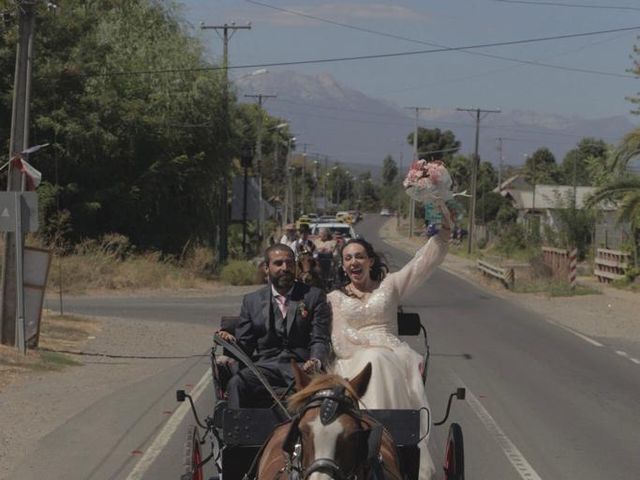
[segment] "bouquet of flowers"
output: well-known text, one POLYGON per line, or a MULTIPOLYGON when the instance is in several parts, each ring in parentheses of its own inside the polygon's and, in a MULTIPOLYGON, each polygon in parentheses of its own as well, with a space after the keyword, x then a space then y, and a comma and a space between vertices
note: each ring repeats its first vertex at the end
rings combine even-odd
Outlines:
POLYGON ((465 195, 465 193, 459 194, 454 194, 452 190, 452 179, 443 162, 439 160, 426 162, 428 161, 421 159, 412 164, 403 183, 406 193, 415 200, 422 202, 426 204, 426 210, 433 209, 434 205, 448 221, 449 225, 451 226, 462 218, 462 212, 461 205, 455 199, 455 195, 465 195))

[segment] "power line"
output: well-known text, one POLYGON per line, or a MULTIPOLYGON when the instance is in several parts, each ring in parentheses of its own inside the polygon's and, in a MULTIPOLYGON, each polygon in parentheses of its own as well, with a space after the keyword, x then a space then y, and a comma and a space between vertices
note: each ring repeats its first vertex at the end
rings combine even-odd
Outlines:
MULTIPOLYGON (((640 30, 640 26, 634 26, 611 29, 577 33, 556 35, 517 40, 468 45, 456 47, 449 47, 379 54, 325 58, 292 61, 259 63, 227 66, 227 69, 246 69, 313 64, 319 64, 389 58, 469 50, 507 46, 531 44, 552 41, 593 36, 620 32, 640 30)), ((178 68, 169 69, 128 71, 102 73, 88 73, 82 76, 87 77, 105 77, 156 74, 215 71, 224 70, 224 67, 203 67, 182 69, 178 68)), ((572 69, 568 67, 561 67, 555 66, 554 68, 574 70, 583 73, 594 73, 598 72, 585 69, 572 69)), ((634 75, 624 75, 629 78, 638 78, 634 75)), ((623 74, 610 74, 618 77, 623 74)))
MULTIPOLYGON (((456 50, 457 48, 438 43, 425 41, 394 34, 374 30, 340 22, 300 12, 271 5, 253 0, 245 0, 246 2, 290 14, 310 19, 353 30, 399 40, 441 48, 456 50)), ((531 65, 560 70, 623 78, 637 78, 631 75, 621 74, 596 70, 550 64, 537 61, 524 60, 512 57, 473 51, 468 51, 464 50, 458 50, 462 53, 479 56, 527 65, 531 65)))
POLYGON ((544 1, 522 0, 493 0, 502 3, 504 3, 534 5, 544 6, 561 7, 575 8, 596 9, 617 10, 636 11, 640 11, 640 7, 623 6, 601 5, 594 5, 574 3, 570 3, 548 2, 544 1))
MULTIPOLYGON (((427 87, 437 86, 441 84, 449 85, 455 82, 459 82, 503 72, 529 65, 523 60, 516 65, 512 65, 467 75, 443 79, 439 81, 418 85, 382 92, 382 94, 399 93, 427 87)), ((567 54, 581 51, 589 47, 618 39, 629 33, 625 32, 611 38, 590 42, 577 48, 563 51, 555 55, 549 56, 544 59, 556 58, 567 54)), ((537 60, 533 60, 535 66, 541 66, 560 70, 573 71, 571 67, 567 67, 558 65, 543 63, 542 59, 537 60)), ((628 75, 609 72, 591 70, 590 72, 579 72, 582 73, 590 73, 600 75, 619 77, 621 74, 623 78, 631 78, 636 79, 637 77, 628 75)), ((502 57, 506 59, 509 57, 502 57)))

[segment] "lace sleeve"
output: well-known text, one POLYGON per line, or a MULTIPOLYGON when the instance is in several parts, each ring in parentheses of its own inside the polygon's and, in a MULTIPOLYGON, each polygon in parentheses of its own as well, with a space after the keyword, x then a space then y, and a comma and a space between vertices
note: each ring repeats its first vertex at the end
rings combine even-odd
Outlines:
POLYGON ((441 229, 438 234, 430 238, 428 242, 416 252, 414 258, 407 263, 400 271, 390 274, 393 278, 394 286, 400 300, 406 297, 415 291, 423 282, 427 280, 436 268, 443 262, 448 250, 450 230, 441 229))

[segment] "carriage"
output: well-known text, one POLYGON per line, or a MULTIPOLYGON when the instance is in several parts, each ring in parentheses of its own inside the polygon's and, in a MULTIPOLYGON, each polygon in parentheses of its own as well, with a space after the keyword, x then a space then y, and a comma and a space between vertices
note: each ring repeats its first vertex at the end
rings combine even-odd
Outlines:
MULTIPOLYGON (((183 390, 177 390, 177 400, 190 402, 196 424, 189 426, 186 436, 184 454, 184 469, 180 480, 205 480, 204 465, 213 462, 218 473, 209 480, 251 480, 254 464, 263 444, 269 437, 275 427, 292 420, 284 404, 286 396, 291 393, 292 386, 280 392, 268 387, 273 397, 273 404, 268 408, 251 408, 233 409, 227 408, 225 400, 225 384, 238 367, 255 369, 251 360, 236 346, 216 336, 211 353, 211 362, 214 396, 212 413, 201 422, 191 397, 183 390), (210 447, 210 453, 204 458, 203 451, 206 444, 210 447)), ((387 430, 393 438, 402 468, 403 479, 417 479, 419 466, 420 418, 421 412, 417 410, 369 410, 365 412, 387 430)), ((444 480, 464 480, 464 451, 462 429, 457 423, 451 423, 449 427, 441 476, 444 480)), ((398 313, 398 332, 400 336, 423 336, 425 349, 421 370, 423 382, 427 379, 430 352, 427 333, 417 313, 404 312, 400 309, 398 313)), ((448 419, 453 399, 465 399, 465 388, 459 388, 449 396, 444 418, 437 422, 427 422, 436 426, 443 425, 448 419)), ((221 329, 233 333, 240 317, 221 317, 221 329)), ((426 414, 431 418, 431 411, 426 414)))

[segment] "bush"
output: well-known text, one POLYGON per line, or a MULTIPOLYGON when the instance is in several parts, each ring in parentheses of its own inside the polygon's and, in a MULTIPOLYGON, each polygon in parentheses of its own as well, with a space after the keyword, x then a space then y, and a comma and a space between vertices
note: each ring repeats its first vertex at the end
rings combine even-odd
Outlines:
POLYGON ((256 267, 251 262, 238 260, 233 260, 223 267, 221 274, 221 279, 222 281, 231 285, 250 285, 254 284, 256 273, 256 267))
POLYGON ((508 256, 514 252, 523 249, 527 246, 525 236, 524 228, 519 224, 513 224, 509 225, 506 225, 499 237, 497 244, 497 249, 508 256))

